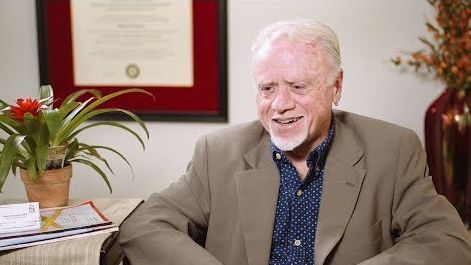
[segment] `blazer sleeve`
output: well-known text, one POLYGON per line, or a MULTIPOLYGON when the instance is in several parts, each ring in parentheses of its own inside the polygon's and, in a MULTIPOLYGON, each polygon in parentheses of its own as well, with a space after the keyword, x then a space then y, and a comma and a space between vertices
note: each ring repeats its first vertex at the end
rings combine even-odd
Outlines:
POLYGON ((471 238, 464 226, 457 212, 445 197, 437 194, 428 171, 425 152, 418 137, 412 131, 407 130, 402 137, 397 162, 397 170, 392 211, 392 221, 391 234, 397 236, 394 245, 380 254, 361 263, 361 265, 412 264, 417 265, 421 264, 426 265, 438 264, 471 265, 471 238))
POLYGON ((218 265, 222 264, 201 246, 204 245, 210 210, 210 201, 207 166, 206 138, 200 138, 196 145, 192 160, 189 164, 186 174, 162 192, 153 194, 130 218, 123 223, 120 234, 120 244, 125 254, 132 264, 145 265, 149 264, 208 265, 218 265))

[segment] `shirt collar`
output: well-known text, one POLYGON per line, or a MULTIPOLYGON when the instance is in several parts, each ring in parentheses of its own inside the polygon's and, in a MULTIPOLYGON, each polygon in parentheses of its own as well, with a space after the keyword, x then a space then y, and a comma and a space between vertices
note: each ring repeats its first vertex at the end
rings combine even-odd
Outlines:
MULTIPOLYGON (((335 121, 333 113, 332 117, 329 130, 327 136, 321 144, 317 146, 314 150, 310 152, 306 161, 309 168, 314 164, 316 165, 316 169, 322 170, 324 168, 326 157, 332 143, 333 139, 335 135, 335 121)), ((272 153, 272 157, 275 162, 280 161, 286 161, 287 159, 283 152, 278 148, 275 145, 270 138, 270 146, 272 153)))

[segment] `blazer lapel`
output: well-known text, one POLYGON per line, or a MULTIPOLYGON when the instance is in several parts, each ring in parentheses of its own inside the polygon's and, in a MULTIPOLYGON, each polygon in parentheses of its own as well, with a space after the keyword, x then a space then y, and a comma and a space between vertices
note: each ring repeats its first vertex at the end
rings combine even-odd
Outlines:
POLYGON ((361 147, 349 126, 336 119, 336 134, 326 161, 322 195, 319 218, 317 229, 315 248, 315 264, 319 265, 323 264, 329 254, 342 237, 347 224, 349 221, 355 207, 363 180, 366 172, 360 160, 364 153, 361 147))
POLYGON ((271 247, 272 236, 279 186, 279 175, 275 164, 272 159, 270 149, 268 143, 268 136, 266 133, 256 147, 244 156, 246 162, 253 168, 236 174, 236 181, 239 209, 244 239, 245 247, 248 258, 248 263, 252 265, 268 264, 271 247))

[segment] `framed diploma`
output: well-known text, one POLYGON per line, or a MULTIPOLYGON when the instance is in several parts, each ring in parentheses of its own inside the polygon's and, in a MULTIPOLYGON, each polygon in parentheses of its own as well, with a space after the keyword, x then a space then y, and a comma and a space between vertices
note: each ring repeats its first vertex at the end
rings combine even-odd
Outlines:
MULTIPOLYGON (((152 93, 155 99, 141 95, 126 95, 109 102, 105 107, 117 107, 133 111, 146 120, 177 121, 202 121, 227 122, 227 43, 226 0, 36 0, 36 5, 38 32, 38 48, 40 64, 40 84, 51 84, 59 101, 76 90, 87 88, 99 89, 105 94, 132 87, 142 88, 152 93)), ((105 118, 119 119, 124 116, 114 115, 105 118)))

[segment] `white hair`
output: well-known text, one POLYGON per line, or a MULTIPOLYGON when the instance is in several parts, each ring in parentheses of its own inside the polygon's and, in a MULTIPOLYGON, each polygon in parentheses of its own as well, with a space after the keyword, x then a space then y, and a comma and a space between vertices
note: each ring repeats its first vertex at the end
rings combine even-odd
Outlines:
POLYGON ((271 25, 265 28, 260 32, 252 46, 252 67, 253 69, 255 64, 271 46, 276 41, 284 39, 308 44, 317 44, 321 46, 325 52, 330 65, 329 74, 327 79, 329 83, 333 83, 341 70, 341 62, 339 45, 339 41, 337 36, 331 28, 324 24, 307 19, 297 19, 288 21, 280 22, 271 25))

